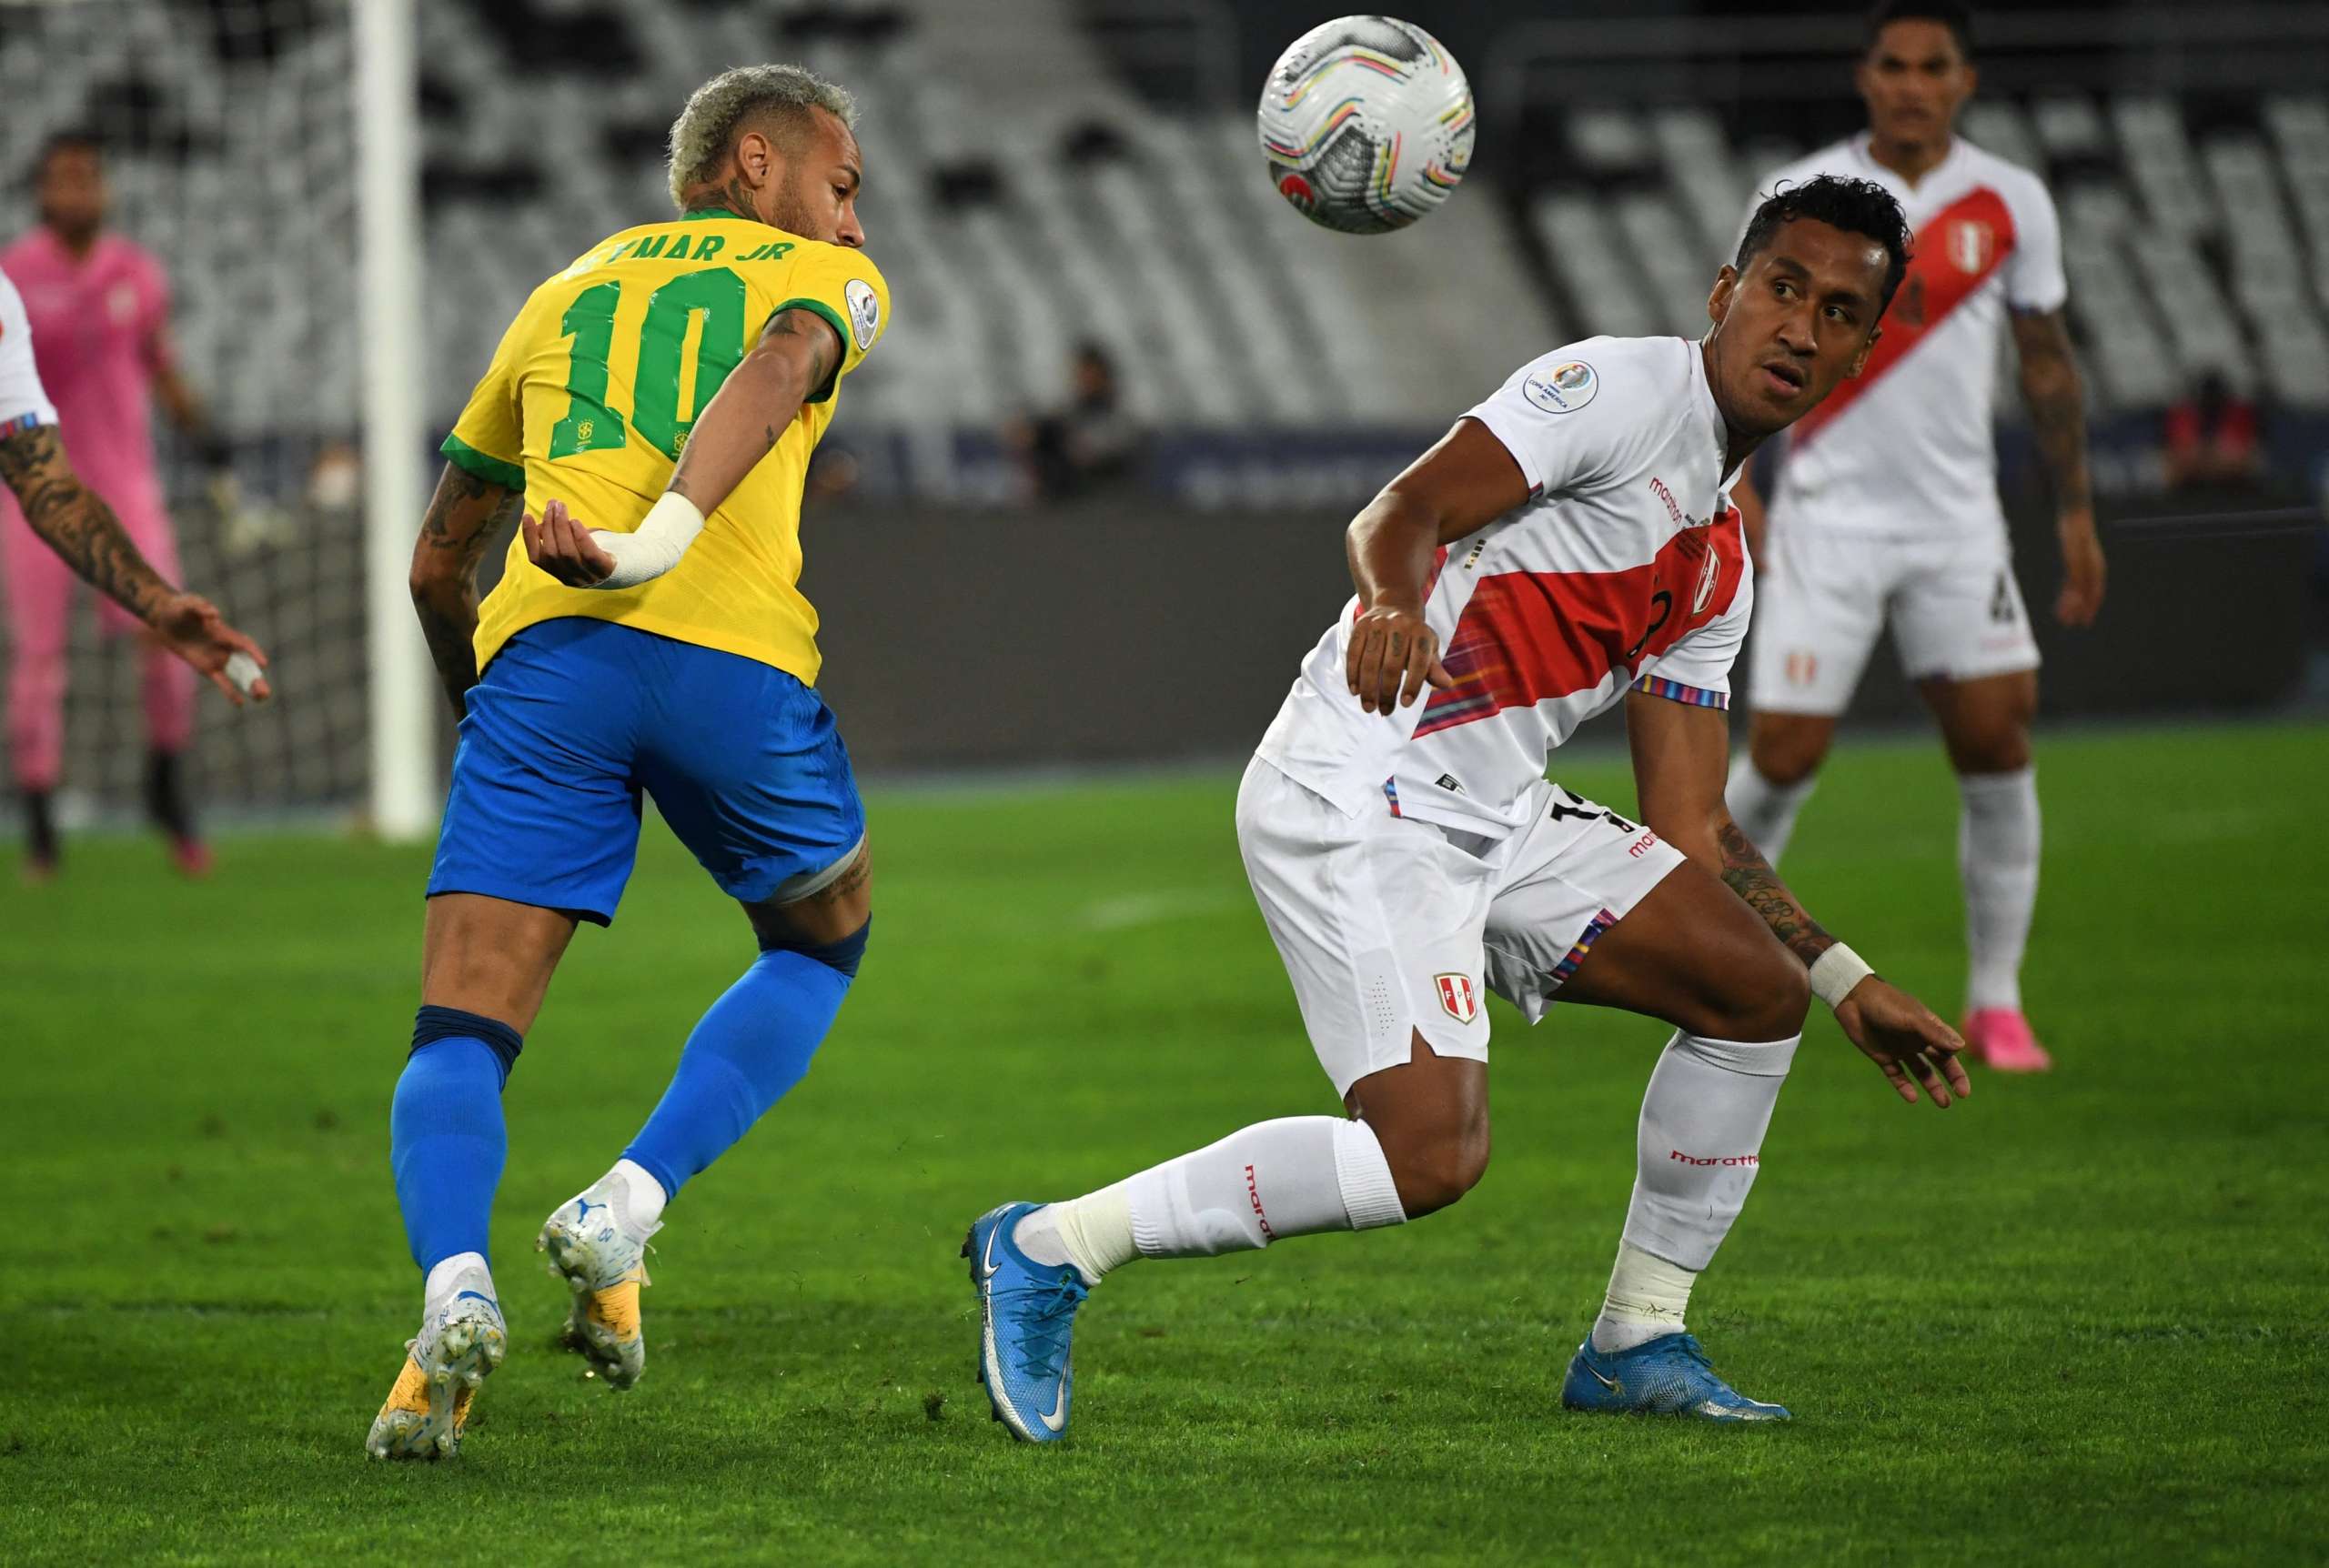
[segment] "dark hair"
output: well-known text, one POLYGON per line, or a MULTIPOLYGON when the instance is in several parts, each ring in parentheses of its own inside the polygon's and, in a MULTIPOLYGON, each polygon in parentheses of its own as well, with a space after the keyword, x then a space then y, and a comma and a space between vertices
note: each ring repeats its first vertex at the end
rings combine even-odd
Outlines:
POLYGON ((1787 183, 1761 202, 1747 226, 1733 266, 1743 274, 1782 224, 1802 217, 1875 240, 1884 247, 1889 259, 1878 312, 1880 318, 1904 277, 1911 248, 1911 231, 1900 203, 1880 184, 1852 177, 1824 175, 1802 183, 1787 183))
POLYGON ((1885 26, 1897 21, 1920 20, 1938 23, 1950 30, 1961 55, 1970 61, 1974 52, 1972 15, 1969 6, 1955 0, 1880 0, 1869 12, 1867 23, 1867 43, 1872 48, 1885 26))
POLYGON ((70 127, 49 134, 41 143, 32 165, 35 176, 45 174, 52 160, 61 153, 76 150, 86 152, 94 156, 102 156, 103 142, 95 131, 82 127, 70 127))

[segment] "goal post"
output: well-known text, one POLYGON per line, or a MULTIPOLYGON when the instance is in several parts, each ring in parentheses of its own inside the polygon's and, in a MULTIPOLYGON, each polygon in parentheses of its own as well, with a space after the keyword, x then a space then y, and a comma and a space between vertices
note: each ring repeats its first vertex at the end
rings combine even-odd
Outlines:
POLYGON ((368 671, 369 816, 375 831, 390 841, 418 841, 434 827, 438 804, 436 681, 407 589, 409 557, 425 503, 421 273, 422 269, 415 0, 347 0, 353 25, 357 79, 351 99, 356 120, 363 437, 366 643, 368 671))

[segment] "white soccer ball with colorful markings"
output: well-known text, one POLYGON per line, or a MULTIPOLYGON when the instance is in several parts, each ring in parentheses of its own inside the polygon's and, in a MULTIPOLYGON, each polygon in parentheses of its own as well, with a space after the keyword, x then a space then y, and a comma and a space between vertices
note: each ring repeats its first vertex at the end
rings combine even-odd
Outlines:
POLYGON ((1476 121, 1472 95, 1464 73, 1447 51, 1421 27, 1387 16, 1352 15, 1322 25, 1295 41, 1272 69, 1258 108, 1258 131, 1271 178, 1286 200, 1313 222, 1344 233, 1379 234, 1408 226, 1439 206, 1459 183, 1471 159, 1476 121))

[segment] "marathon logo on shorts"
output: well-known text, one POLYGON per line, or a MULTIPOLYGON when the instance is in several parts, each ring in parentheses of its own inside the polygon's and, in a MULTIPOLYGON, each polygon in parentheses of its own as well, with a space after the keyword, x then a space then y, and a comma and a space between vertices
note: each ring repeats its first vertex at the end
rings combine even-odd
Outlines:
POLYGON ((1441 1006, 1447 1014, 1459 1023, 1467 1025, 1477 1018, 1478 1007, 1473 980, 1467 974, 1458 973, 1438 973, 1435 978, 1441 1006))
POLYGON ((1696 1167, 1758 1167, 1759 1162, 1758 1154, 1752 1153, 1723 1157, 1696 1157, 1675 1149, 1670 1151, 1670 1161, 1696 1167))

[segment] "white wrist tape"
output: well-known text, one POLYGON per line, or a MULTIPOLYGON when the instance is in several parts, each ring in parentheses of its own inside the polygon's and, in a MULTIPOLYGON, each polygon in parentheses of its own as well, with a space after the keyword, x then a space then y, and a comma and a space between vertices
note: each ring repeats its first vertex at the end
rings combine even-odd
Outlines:
POLYGON ((658 499, 636 530, 626 534, 593 529, 590 538, 616 561, 613 572, 605 579, 590 586, 602 589, 627 588, 660 577, 675 567, 703 527, 705 519, 701 512, 683 496, 668 491, 658 499))
POLYGON ((1862 980, 1873 973, 1873 969, 1846 944, 1836 942, 1821 953, 1810 968, 1809 976, 1812 991, 1832 1010, 1839 1006, 1862 980))

